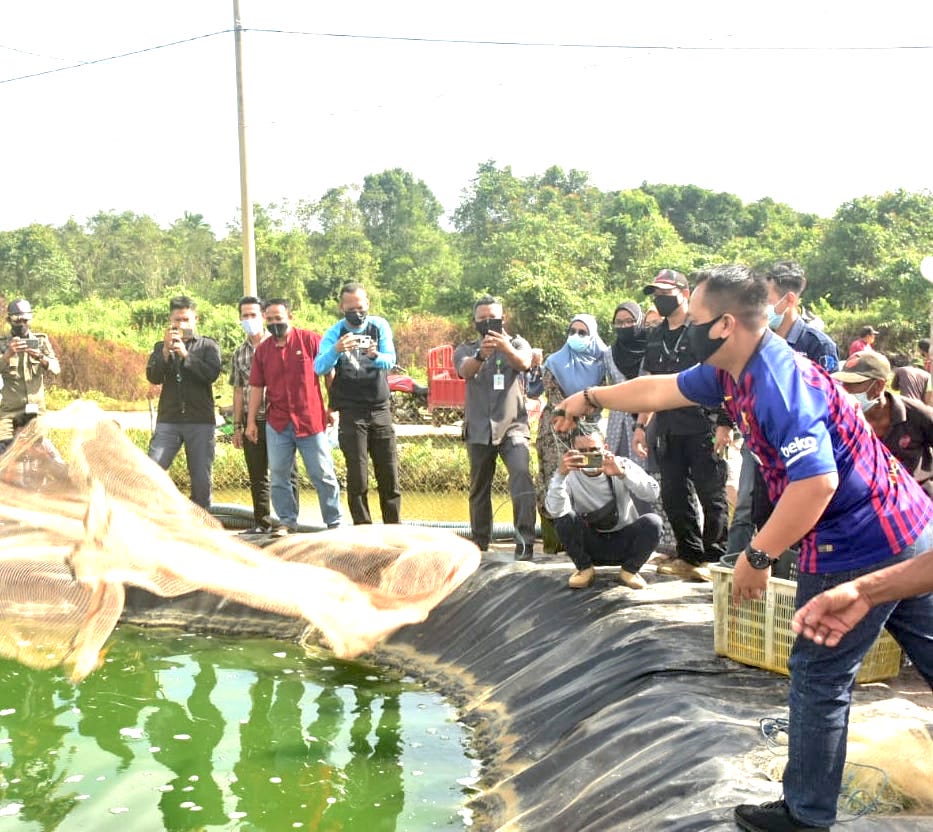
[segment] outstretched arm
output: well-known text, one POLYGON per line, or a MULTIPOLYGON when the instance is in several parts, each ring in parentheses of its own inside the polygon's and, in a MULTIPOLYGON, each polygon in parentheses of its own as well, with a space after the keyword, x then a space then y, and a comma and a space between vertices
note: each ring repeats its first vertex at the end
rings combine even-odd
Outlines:
POLYGON ((605 408, 629 412, 640 412, 669 410, 696 404, 681 393, 677 383, 677 374, 644 376, 607 387, 589 388, 564 399, 559 408, 563 413, 556 416, 554 422, 556 429, 563 432, 571 429, 577 417, 605 408))
POLYGON ((796 612, 792 622, 794 632, 830 648, 838 645, 844 635, 854 628, 873 606, 933 591, 933 550, 928 550, 919 556, 839 585, 816 596, 796 612))

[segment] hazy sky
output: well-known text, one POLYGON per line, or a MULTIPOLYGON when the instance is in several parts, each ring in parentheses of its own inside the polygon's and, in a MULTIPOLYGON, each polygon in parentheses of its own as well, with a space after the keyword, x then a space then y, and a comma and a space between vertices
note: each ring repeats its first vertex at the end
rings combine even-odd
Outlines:
MULTIPOLYGON (((859 0, 725 0, 536 2, 472 0, 468 3, 404 0, 240 0, 243 27, 308 33, 244 32, 244 69, 251 198, 260 204, 320 198, 330 186, 361 184, 365 175, 400 166, 426 182, 449 214, 482 161, 492 159, 523 177, 555 165, 587 171, 600 190, 636 187, 644 180, 730 191, 748 202, 766 196, 826 216, 846 200, 902 187, 914 191, 933 187, 933 147, 929 89, 933 74, 933 1, 866 3, 859 0)), ((186 212, 201 213, 219 235, 239 211, 239 179, 232 0, 1 0, 0 5, 0 230, 41 223, 83 222, 101 209, 149 214, 165 227, 186 212), (86 63, 146 48, 144 53, 92 64, 86 63), (218 32, 177 46, 154 47, 218 32)))

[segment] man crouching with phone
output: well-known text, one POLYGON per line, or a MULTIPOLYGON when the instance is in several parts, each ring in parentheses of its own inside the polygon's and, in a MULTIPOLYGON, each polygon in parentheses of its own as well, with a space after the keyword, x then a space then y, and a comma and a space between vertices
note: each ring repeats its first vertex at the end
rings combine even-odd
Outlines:
POLYGON ((44 371, 59 375, 60 365, 47 335, 40 333, 33 333, 30 328, 33 313, 29 301, 19 298, 8 305, 8 318, 11 328, 11 336, 0 338, 0 380, 2 384, 2 400, 0 404, 0 453, 5 452, 13 440, 14 420, 20 423, 45 411, 44 384, 44 371))
POLYGON ((599 429, 573 433, 572 448, 563 455, 558 469, 550 481, 545 500, 546 511, 553 517, 557 533, 576 569, 569 579, 570 588, 577 589, 591 586, 595 580, 595 565, 619 566, 618 582, 632 589, 644 589, 646 584, 639 571, 656 547, 662 531, 662 520, 657 514, 649 513, 639 516, 631 496, 650 502, 656 501, 660 491, 658 483, 640 467, 627 458, 609 454, 599 429))

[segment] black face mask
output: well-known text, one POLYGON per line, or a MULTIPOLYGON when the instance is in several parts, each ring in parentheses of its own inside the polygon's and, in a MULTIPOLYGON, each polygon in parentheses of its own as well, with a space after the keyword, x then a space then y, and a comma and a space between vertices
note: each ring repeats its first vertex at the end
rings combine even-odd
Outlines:
POLYGON ((693 356, 700 363, 704 363, 720 348, 727 338, 710 338, 709 333, 711 329, 723 316, 721 315, 704 324, 696 324, 692 322, 688 324, 685 334, 693 356))
POLYGON ((656 308, 661 316, 666 318, 679 308, 681 304, 681 300, 678 296, 660 295, 656 295, 654 299, 656 308))
POLYGON ((267 323, 267 328, 272 336, 276 338, 281 338, 285 336, 288 330, 288 323, 267 323))
POLYGON ((356 328, 363 326, 367 319, 367 313, 356 310, 349 310, 344 313, 345 320, 351 327, 356 328))
POLYGON ((14 337, 27 337, 29 330, 29 324, 25 322, 21 323, 15 323, 11 325, 11 332, 14 337))
POLYGON ((643 325, 635 325, 626 327, 616 327, 615 330, 617 342, 624 346, 630 346, 639 344, 643 342, 645 338, 646 332, 643 325))

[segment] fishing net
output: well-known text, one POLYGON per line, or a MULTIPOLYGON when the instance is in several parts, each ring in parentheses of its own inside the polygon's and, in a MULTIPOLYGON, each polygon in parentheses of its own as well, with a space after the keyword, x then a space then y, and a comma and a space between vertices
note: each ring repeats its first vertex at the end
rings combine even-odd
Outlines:
POLYGON ((122 614, 127 584, 167 598, 203 590, 255 608, 307 621, 306 638, 315 630, 338 656, 351 657, 367 650, 402 625, 419 622, 479 566, 479 550, 450 531, 403 526, 360 526, 286 538, 260 549, 226 532, 215 518, 182 496, 168 476, 92 403, 79 402, 31 421, 0 460, 0 653, 37 669, 63 664, 76 682, 99 666, 102 648, 122 614))

